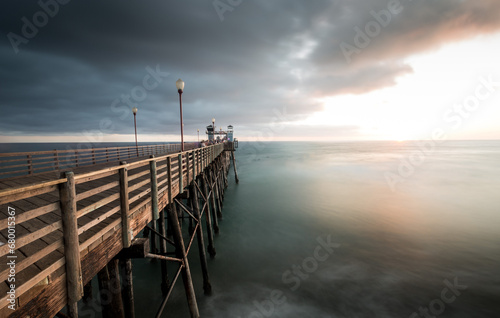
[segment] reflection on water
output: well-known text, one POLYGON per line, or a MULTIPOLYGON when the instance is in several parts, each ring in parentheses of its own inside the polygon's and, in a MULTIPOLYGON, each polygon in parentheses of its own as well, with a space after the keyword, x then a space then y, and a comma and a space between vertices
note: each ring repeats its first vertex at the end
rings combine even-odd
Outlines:
MULTIPOLYGON (((410 317, 500 317, 500 201, 500 142, 470 142, 446 142, 425 157, 424 162, 392 192, 383 174, 389 171, 396 172, 401 161, 418 149, 410 142, 396 143, 390 142, 328 143, 270 143, 262 147, 242 142, 237 154, 240 183, 236 186, 232 180, 226 195, 221 232, 216 239, 217 257, 208 263, 214 292, 210 297, 203 296, 201 273, 195 251, 190 258, 201 315, 207 317, 410 317), (320 245, 317 240, 328 238, 341 245, 330 254, 314 254, 320 245), (320 261, 317 255, 329 257, 320 261)), ((134 261, 136 308, 141 317, 153 316, 161 301, 159 262, 134 261)), ((181 283, 168 304, 171 318, 189 316, 181 283)))

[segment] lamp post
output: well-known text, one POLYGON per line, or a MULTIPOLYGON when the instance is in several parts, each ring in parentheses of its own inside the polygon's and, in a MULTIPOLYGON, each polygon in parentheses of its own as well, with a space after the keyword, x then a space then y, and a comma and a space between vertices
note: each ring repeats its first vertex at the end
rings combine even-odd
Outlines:
POLYGON ((212 129, 213 138, 213 142, 215 142, 215 118, 212 118, 212 125, 213 131, 212 129))
POLYGON ((181 152, 184 152, 183 132, 183 123, 182 104, 182 95, 184 87, 184 82, 180 79, 179 78, 176 82, 176 87, 178 91, 179 95, 180 109, 180 115, 181 135, 181 152))
POLYGON ((132 110, 134 117, 134 123, 135 133, 135 137, 136 149, 137 157, 139 157, 138 145, 137 136, 137 132, 136 119, 136 115, 138 110, 137 107, 133 107, 132 110))
POLYGON ((198 139, 198 143, 199 141, 199 129, 197 129, 198 139))

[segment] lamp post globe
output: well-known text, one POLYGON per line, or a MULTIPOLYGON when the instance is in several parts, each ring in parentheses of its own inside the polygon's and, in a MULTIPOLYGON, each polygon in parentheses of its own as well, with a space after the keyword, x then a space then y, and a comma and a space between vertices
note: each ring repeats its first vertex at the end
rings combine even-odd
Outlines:
POLYGON ((179 93, 182 93, 183 92, 185 83, 180 79, 179 78, 176 82, 176 87, 179 93))

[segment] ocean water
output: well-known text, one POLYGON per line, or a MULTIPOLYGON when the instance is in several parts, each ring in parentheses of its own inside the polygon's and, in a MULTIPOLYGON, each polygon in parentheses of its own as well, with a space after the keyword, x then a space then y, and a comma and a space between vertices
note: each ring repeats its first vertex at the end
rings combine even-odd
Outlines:
MULTIPOLYGON (((215 241, 218 256, 208 262, 213 292, 211 296, 203 296, 201 273, 195 248, 190 259, 201 317, 500 317, 500 154, 500 141, 449 141, 436 145, 420 145, 409 142, 306 143, 241 143, 236 155, 240 183, 236 185, 231 171, 219 233, 215 241)), ((134 262, 136 308, 141 317, 153 317, 161 301, 158 262, 138 260, 134 262)), ((180 281, 163 317, 190 317, 180 281)))
MULTIPOLYGON (((208 262, 213 295, 204 296, 196 242, 190 255, 190 262, 200 313, 202 317, 451 317, 500 317, 500 164, 500 141, 447 141, 437 145, 386 141, 382 142, 310 143, 300 142, 241 143, 236 153, 239 184, 235 184, 231 169, 219 234, 215 236, 216 257, 208 262)), ((153 317, 161 303, 159 261, 133 260, 136 317, 153 317)), ((182 283, 180 278, 162 317, 190 317, 182 283)), ((100 317, 99 306, 81 308, 80 317, 100 317)), ((174 268, 169 266, 169 274, 173 276, 174 268)))

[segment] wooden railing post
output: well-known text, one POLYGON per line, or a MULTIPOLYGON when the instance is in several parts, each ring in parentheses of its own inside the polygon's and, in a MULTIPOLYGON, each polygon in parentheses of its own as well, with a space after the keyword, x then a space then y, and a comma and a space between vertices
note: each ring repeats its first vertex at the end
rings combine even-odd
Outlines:
POLYGON ((57 149, 54 149, 54 162, 55 170, 59 170, 59 159, 57 149))
POLYGON ((190 161, 189 156, 190 158, 190 153, 188 152, 185 153, 186 159, 186 166, 187 178, 186 182, 189 186, 190 182, 190 161))
POLYGON ((109 162, 109 156, 108 147, 106 147, 106 162, 109 162))
POLYGON ((206 154, 206 148, 203 148, 202 151, 202 160, 201 164, 202 166, 202 170, 206 169, 205 168, 206 154))
POLYGON ((75 150, 75 166, 78 167, 79 167, 78 152, 79 151, 75 150))
POLYGON ((182 158, 182 154, 179 154, 178 157, 178 162, 179 180, 178 178, 179 184, 179 194, 183 193, 183 173, 182 158))
MULTIPOLYGON (((128 217, 129 207, 128 179, 128 170, 125 166, 119 170, 120 195, 121 216, 122 222, 122 233, 123 247, 126 248, 130 247, 131 243, 131 236, 129 232, 130 226, 130 222, 128 217)), ((126 165, 126 162, 120 162, 121 165, 126 165)))
POLYGON ((31 155, 27 155, 28 172, 28 174, 32 174, 33 172, 32 160, 32 156, 31 155))
MULTIPOLYGON (((154 160, 153 160, 151 161, 150 162, 150 169, 151 191, 151 202, 152 206, 153 222, 158 220, 159 216, 158 199, 157 175, 157 173, 156 161, 154 160)), ((151 154, 150 158, 154 158, 156 156, 152 155, 151 154)))
MULTIPOLYGON (((200 155, 199 157, 200 152, 199 149, 196 149, 195 151, 196 157, 195 164, 196 168, 196 172, 199 172, 200 170, 199 161, 200 155)), ((196 173, 195 174, 196 176, 196 173)))
POLYGON ((83 287, 81 266, 78 235, 77 213, 75 182, 73 172, 66 172, 60 176, 68 181, 59 185, 59 191, 63 233, 66 274, 67 297, 68 311, 69 316, 73 318, 78 318, 78 310, 77 303, 83 296, 83 287))
POLYGON ((93 146, 92 151, 92 160, 94 165, 96 164, 95 149, 93 146))
POLYGON ((197 152, 195 149, 192 153, 193 157, 192 174, 193 172, 193 181, 197 180, 196 179, 197 173, 196 154, 197 152))
POLYGON ((173 193, 172 174, 172 170, 171 157, 167 157, 167 174, 168 190, 167 192, 168 196, 169 204, 173 203, 173 193))

